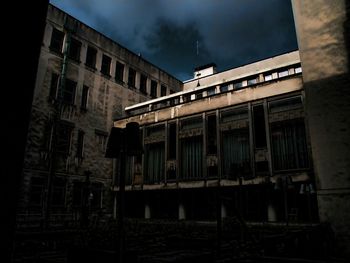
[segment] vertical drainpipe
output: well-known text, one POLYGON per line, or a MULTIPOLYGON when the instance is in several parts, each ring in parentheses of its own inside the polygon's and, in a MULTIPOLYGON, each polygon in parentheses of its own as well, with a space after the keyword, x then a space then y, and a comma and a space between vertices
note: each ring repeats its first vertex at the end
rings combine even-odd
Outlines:
POLYGON ((68 54, 70 46, 71 40, 71 31, 68 26, 67 21, 67 15, 64 22, 64 27, 66 30, 66 42, 64 46, 63 59, 60 78, 58 90, 57 101, 55 105, 53 121, 53 131, 52 142, 51 155, 49 159, 49 170, 47 184, 47 195, 45 199, 43 217, 44 215, 44 227, 46 230, 49 226, 50 212, 50 207, 52 198, 52 194, 53 180, 55 173, 57 138, 57 127, 61 117, 63 91, 65 83, 68 60, 68 54))

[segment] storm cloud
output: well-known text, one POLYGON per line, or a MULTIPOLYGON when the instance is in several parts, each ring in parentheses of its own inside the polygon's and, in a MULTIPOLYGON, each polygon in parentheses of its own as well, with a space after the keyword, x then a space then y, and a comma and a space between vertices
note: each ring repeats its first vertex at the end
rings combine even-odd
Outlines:
POLYGON ((192 78, 194 67, 212 62, 216 63, 219 71, 231 68, 297 49, 296 36, 291 5, 290 1, 282 0, 178 0, 61 0, 51 0, 51 3, 136 53, 141 53, 144 58, 170 73, 181 80, 192 78))

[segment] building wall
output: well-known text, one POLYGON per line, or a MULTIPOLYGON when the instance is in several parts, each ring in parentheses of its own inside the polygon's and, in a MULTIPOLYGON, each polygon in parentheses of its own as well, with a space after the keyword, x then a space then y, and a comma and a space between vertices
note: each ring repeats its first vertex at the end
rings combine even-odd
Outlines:
MULTIPOLYGON (((27 142, 23 175, 22 195, 19 204, 19 220, 23 219, 23 214, 36 214, 40 217, 44 216, 45 203, 48 197, 48 181, 50 177, 60 178, 65 182, 60 191, 63 203, 55 208, 51 214, 72 214, 74 207, 73 192, 74 183, 87 181, 86 171, 92 172, 88 179, 94 184, 99 183, 102 187, 101 204, 97 206, 108 214, 112 208, 110 188, 114 171, 112 160, 104 157, 108 134, 113 124, 113 119, 121 117, 126 106, 145 101, 150 99, 151 80, 157 85, 156 98, 161 96, 161 86, 166 87, 166 94, 180 90, 182 83, 170 75, 128 50, 49 4, 45 31, 40 54, 29 130, 27 142), (65 155, 56 155, 54 168, 51 168, 50 155, 52 151, 52 127, 55 122, 55 110, 58 103, 62 109, 59 119, 72 126, 70 137, 69 153, 65 155), (66 79, 76 82, 74 100, 70 103, 60 103, 59 97, 60 91, 67 88, 66 79), (81 47, 77 59, 66 58, 66 53, 65 49, 68 44, 72 47, 72 40, 80 41, 81 47), (61 32, 64 36, 62 50, 53 50, 51 45, 54 30, 61 32), (86 65, 87 50, 89 46, 97 50, 95 65, 91 67, 86 65), (110 69, 107 75, 101 72, 103 54, 111 58, 110 69), (116 81, 115 71, 117 62, 124 64, 123 80, 116 81), (128 83, 128 73, 130 68, 134 69, 136 73, 134 86, 128 83), (145 91, 140 91, 140 84, 141 74, 147 78, 145 91), (82 103, 84 87, 88 87, 86 108, 82 103), (79 138, 83 133, 83 151, 81 156, 79 148, 79 138), (32 183, 34 178, 38 178, 40 182, 35 187, 32 183), (59 78, 58 84, 53 85, 56 73, 59 78), (57 89, 56 94, 52 96, 53 86, 57 89), (66 83, 64 89, 59 83, 66 83)), ((52 190, 53 199, 59 193, 52 190)))
POLYGON ((323 222, 329 222, 334 230, 337 238, 336 246, 339 253, 350 255, 350 157, 350 120, 349 69, 350 9, 349 2, 341 0, 331 1, 319 0, 305 1, 293 0, 293 9, 302 67, 305 92, 306 114, 311 136, 311 141, 316 177, 320 219, 323 222))

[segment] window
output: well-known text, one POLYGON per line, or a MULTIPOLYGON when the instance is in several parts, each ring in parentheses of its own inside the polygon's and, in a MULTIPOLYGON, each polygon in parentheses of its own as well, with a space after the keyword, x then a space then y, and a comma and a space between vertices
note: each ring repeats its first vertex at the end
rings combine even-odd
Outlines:
POLYGON ((249 85, 253 85, 258 83, 258 76, 257 76, 250 78, 247 80, 247 84, 249 85))
POLYGON ((295 73, 297 74, 298 73, 302 73, 302 69, 300 65, 299 65, 295 67, 295 73))
POLYGON ((271 136, 272 152, 273 166, 274 170, 284 170, 293 169, 308 168, 308 158, 306 138, 305 128, 303 120, 299 119, 298 120, 277 122, 271 124, 271 136))
POLYGON ((273 73, 269 73, 264 75, 264 79, 265 81, 269 81, 273 79, 272 74, 273 73))
POLYGON ((63 207, 65 204, 66 183, 66 181, 65 180, 61 178, 55 177, 53 181, 52 198, 52 205, 55 206, 63 207))
POLYGON ((181 169, 180 178, 185 180, 192 179, 197 179, 202 178, 203 174, 203 135, 203 123, 202 116, 199 116, 181 120, 181 129, 179 135, 181 139, 181 169))
POLYGON ((168 125, 170 126, 169 127, 168 146, 168 159, 171 160, 175 160, 176 158, 176 153, 177 135, 177 130, 176 123, 172 123, 168 125))
POLYGON ((123 83, 124 79, 124 64, 120 63, 121 62, 116 62, 115 78, 116 81, 123 83))
POLYGON ((258 105, 253 107, 253 128, 255 143, 255 148, 262 148, 266 147, 266 135, 265 120, 264 109, 263 105, 258 105))
POLYGON ((73 124, 70 123, 65 121, 60 121, 62 122, 58 123, 57 129, 56 152, 65 156, 69 155, 71 142, 71 137, 73 129, 73 124))
POLYGON ((72 37, 69 49, 68 57, 71 59, 76 60, 74 61, 80 62, 80 55, 81 47, 82 43, 79 41, 73 38, 72 37))
POLYGON ((89 87, 88 87, 84 85, 83 87, 81 99, 81 109, 85 110, 87 109, 88 99, 89 91, 89 87))
POLYGON ((222 123, 229 122, 236 120, 247 119, 248 117, 248 111, 247 107, 239 107, 241 108, 237 108, 226 110, 221 112, 221 121, 222 123))
POLYGON ((215 95, 216 92, 216 88, 214 87, 212 87, 207 90, 207 94, 208 96, 215 95))
POLYGON ((94 48, 90 46, 88 46, 86 56, 86 60, 85 62, 86 66, 91 67, 89 68, 95 69, 96 65, 96 60, 97 50, 94 48))
POLYGON ((87 195, 87 190, 86 183, 82 182, 74 182, 73 187, 73 207, 78 207, 80 208, 83 204, 84 197, 87 195))
POLYGON ((291 98, 273 101, 269 102, 269 111, 272 113, 288 110, 300 108, 302 107, 302 102, 301 97, 293 97, 291 98))
POLYGON ((136 72, 133 68, 129 68, 128 81, 129 88, 130 87, 135 88, 136 84, 135 85, 136 81, 136 72))
POLYGON ((228 91, 228 84, 224 84, 220 85, 220 92, 224 92, 228 91))
POLYGON ((95 129, 95 133, 97 144, 98 144, 101 151, 104 152, 105 152, 106 148, 106 145, 108 136, 108 132, 103 131, 101 130, 95 129))
POLYGON ((156 98, 157 96, 157 82, 153 80, 151 82, 151 94, 150 94, 152 98, 156 98))
POLYGON ((243 86, 243 81, 238 81, 233 83, 233 88, 236 89, 241 89, 243 86))
POLYGON ((91 183, 89 196, 88 196, 90 203, 91 208, 94 209, 98 209, 102 208, 102 204, 103 186, 101 183, 91 183))
POLYGON ((57 94, 59 81, 59 75, 54 73, 52 73, 51 78, 50 89, 49 98, 51 99, 55 99, 57 98, 57 94))
POLYGON ((145 181, 148 183, 158 183, 163 179, 164 175, 164 166, 165 158, 164 153, 165 155, 165 149, 164 142, 160 142, 156 143, 152 143, 147 145, 146 148, 146 172, 145 181))
POLYGON ((77 83, 74 81, 67 79, 65 80, 65 84, 62 88, 62 103, 66 104, 73 105, 75 104, 75 100, 76 88, 77 83))
POLYGON ((288 69, 282 69, 284 70, 280 70, 278 73, 278 77, 281 78, 289 75, 288 69))
POLYGON ((166 96, 166 92, 167 90, 166 86, 162 85, 161 86, 161 96, 166 96))
POLYGON ((140 92, 144 93, 142 94, 147 94, 147 77, 145 75, 141 74, 140 83, 140 92))
POLYGON ((217 129, 216 120, 216 115, 209 115, 207 118, 207 154, 216 154, 217 152, 217 134, 216 127, 217 129))
POLYGON ((235 179, 246 175, 250 173, 250 165, 249 142, 249 129, 233 129, 235 130, 222 131, 222 162, 223 174, 224 178, 235 179))
POLYGON ((108 55, 103 54, 102 59, 101 69, 101 73, 107 76, 110 76, 110 71, 111 61, 111 57, 107 56, 108 55))
POLYGON ((81 158, 83 158, 84 146, 84 135, 85 135, 84 131, 80 130, 78 132, 77 144, 77 148, 76 157, 81 158))
POLYGON ((50 50, 58 53, 62 53, 63 43, 64 38, 64 34, 63 32, 58 30, 55 28, 53 28, 52 35, 51 34, 50 50))
POLYGON ((29 202, 30 206, 34 206, 41 207, 43 203, 44 198, 45 182, 44 178, 38 178, 34 177, 32 179, 31 177, 30 190, 29 202))

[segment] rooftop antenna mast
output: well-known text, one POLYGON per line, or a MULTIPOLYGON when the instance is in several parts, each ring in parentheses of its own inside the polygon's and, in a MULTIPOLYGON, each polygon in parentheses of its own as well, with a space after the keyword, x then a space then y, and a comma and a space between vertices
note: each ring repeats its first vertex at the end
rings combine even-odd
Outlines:
MULTIPOLYGON (((196 61, 197 59, 197 65, 198 67, 199 59, 199 42, 197 39, 196 43, 196 47, 197 57, 196 61)), ((198 78, 197 88, 198 87, 200 86, 199 79, 200 75, 201 75, 200 73, 196 73, 195 78, 198 78)))

